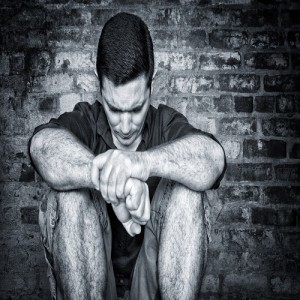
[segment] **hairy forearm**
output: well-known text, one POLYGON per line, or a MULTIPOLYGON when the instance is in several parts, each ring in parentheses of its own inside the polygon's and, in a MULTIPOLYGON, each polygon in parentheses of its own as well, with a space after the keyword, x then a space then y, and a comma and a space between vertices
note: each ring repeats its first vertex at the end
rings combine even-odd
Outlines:
POLYGON ((93 153, 84 145, 71 133, 62 129, 45 128, 33 136, 31 143, 30 150, 31 156, 36 167, 43 178, 52 188, 62 191, 88 187, 93 187, 90 171, 91 169, 91 164, 94 157, 93 153))
POLYGON ((190 135, 149 150, 142 154, 146 160, 149 168, 150 176, 156 176, 171 179, 183 184, 193 190, 198 191, 203 191, 211 188, 222 172, 224 167, 225 161, 223 149, 220 145, 208 137, 201 135, 190 135))

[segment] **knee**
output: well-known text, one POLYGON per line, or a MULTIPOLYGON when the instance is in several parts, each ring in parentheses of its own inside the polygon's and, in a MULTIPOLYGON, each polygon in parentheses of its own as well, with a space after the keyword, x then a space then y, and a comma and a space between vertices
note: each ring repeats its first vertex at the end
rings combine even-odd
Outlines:
MULTIPOLYGON (((204 192, 198 192, 194 191, 179 183, 170 180, 162 179, 159 185, 153 200, 154 200, 153 207, 154 211, 160 211, 160 215, 169 215, 175 213, 181 215, 194 216, 198 216, 203 214, 204 210, 203 206, 204 192)), ((182 220, 184 223, 185 221, 183 218, 182 220)))

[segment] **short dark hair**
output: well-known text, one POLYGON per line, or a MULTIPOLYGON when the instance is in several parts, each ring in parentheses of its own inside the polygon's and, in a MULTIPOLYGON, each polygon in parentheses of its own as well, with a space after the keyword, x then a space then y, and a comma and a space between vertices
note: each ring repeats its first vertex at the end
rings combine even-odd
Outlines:
POLYGON ((152 79, 154 68, 153 43, 147 25, 138 16, 127 13, 120 13, 110 18, 104 26, 100 37, 98 46, 96 67, 100 82, 100 86, 102 89, 102 81, 104 76, 116 85, 124 84, 134 79, 143 74, 146 76, 148 88, 151 86, 152 79))

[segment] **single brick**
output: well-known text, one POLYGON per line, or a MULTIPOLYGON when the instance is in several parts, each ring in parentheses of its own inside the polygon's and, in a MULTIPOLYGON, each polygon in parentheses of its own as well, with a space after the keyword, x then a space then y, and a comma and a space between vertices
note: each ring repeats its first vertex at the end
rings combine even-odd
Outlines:
POLYGON ((209 37, 210 45, 215 48, 226 49, 240 49, 240 48, 248 43, 248 37, 247 33, 243 31, 243 32, 231 30, 214 30, 210 33, 209 37))
POLYGON ((218 131, 220 134, 224 134, 226 135, 230 134, 235 135, 250 135, 256 132, 256 120, 253 118, 222 118, 219 123, 218 131))
POLYGON ((179 48, 195 50, 193 49, 200 49, 206 46, 206 33, 204 30, 196 29, 192 29, 190 30, 181 30, 178 32, 178 36, 177 38, 178 42, 178 46, 179 48))
POLYGON ((92 10, 91 13, 91 21, 92 25, 99 25, 103 26, 109 19, 119 12, 117 9, 99 9, 95 10, 92 10))
POLYGON ((296 54, 292 54, 291 57, 291 65, 293 69, 299 71, 300 69, 300 54, 298 53, 296 54))
POLYGON ((275 97, 273 96, 256 96, 254 102, 254 107, 255 111, 265 113, 270 113, 274 111, 275 101, 275 97))
POLYGON ((45 23, 45 19, 46 13, 44 9, 35 7, 23 7, 23 9, 19 10, 16 14, 7 21, 5 25, 10 27, 12 29, 16 28, 17 29, 21 28, 24 30, 39 28, 43 28, 45 23))
POLYGON ((56 28, 47 32, 47 40, 50 47, 57 48, 71 48, 72 50, 83 46, 84 38, 83 32, 81 29, 77 28, 56 28))
POLYGON ((81 101, 81 99, 80 94, 70 93, 72 94, 67 94, 60 96, 59 101, 60 114, 67 112, 73 111, 73 109, 76 104, 77 103, 81 101))
POLYGON ((219 80, 219 89, 223 91, 239 92, 252 93, 257 91, 260 87, 260 78, 258 75, 252 74, 220 74, 218 78, 219 80))
POLYGON ((284 46, 284 34, 280 32, 267 31, 263 31, 261 32, 255 32, 251 35, 250 42, 249 41, 251 47, 258 49, 276 49, 280 47, 284 46))
POLYGON ((9 56, 4 53, 1 53, 0 56, 0 75, 9 75, 10 71, 10 63, 9 56))
POLYGON ((170 82, 170 88, 172 92, 178 93, 196 93, 202 91, 207 91, 213 88, 213 78, 210 76, 206 76, 196 75, 192 77, 190 76, 179 75, 175 75, 171 77, 170 82))
POLYGON ((299 211, 298 211, 294 209, 283 209, 277 210, 269 208, 264 208, 258 207, 256 208, 252 208, 252 223, 255 224, 265 225, 282 226, 297 226, 299 223, 299 211))
POLYGON ((264 203, 269 204, 285 204, 287 205, 300 204, 300 187, 298 186, 288 186, 290 187, 282 186, 272 186, 268 187, 265 187, 263 191, 264 198, 264 203))
MULTIPOLYGON (((254 292, 257 293, 265 291, 267 288, 268 281, 267 276, 260 274, 229 274, 225 276, 223 284, 223 291, 225 292, 236 293, 240 293, 241 291, 246 292, 246 291, 250 292, 254 292)), ((236 299, 231 296, 230 299, 236 299)), ((238 294, 238 298, 242 295, 238 294)))
POLYGON ((205 70, 222 70, 233 69, 237 69, 240 67, 241 63, 240 54, 235 52, 224 52, 220 53, 204 53, 200 55, 199 61, 200 65, 200 69, 205 70))
POLYGON ((247 211, 247 209, 239 206, 231 205, 227 204, 221 211, 218 215, 216 222, 221 224, 224 225, 229 225, 233 223, 245 223, 247 222, 249 218, 249 214, 247 211))
POLYGON ((237 159, 240 155, 242 151, 241 150, 241 143, 238 141, 232 141, 228 140, 226 141, 222 141, 221 143, 223 147, 225 152, 226 158, 233 159, 237 159))
POLYGON ((32 76, 43 76, 48 74, 50 68, 51 62, 51 58, 49 53, 45 51, 33 50, 34 51, 30 51, 30 52, 26 58, 26 62, 25 67, 27 72, 32 76))
POLYGON ((11 162, 14 161, 22 161, 23 158, 27 158, 26 154, 27 150, 27 146, 28 140, 23 138, 17 137, 18 138, 6 137, 4 136, 0 138, 0 148, 1 158, 3 161, 8 160, 11 162))
POLYGON ((81 9, 71 9, 69 10, 65 9, 61 9, 57 10, 55 8, 54 10, 50 10, 48 14, 47 15, 46 23, 48 28, 54 28, 60 26, 77 26, 79 27, 85 25, 89 25, 90 23, 90 13, 81 9))
POLYGON ((274 166, 275 174, 276 179, 279 180, 284 181, 299 182, 300 178, 300 164, 285 164, 281 165, 278 165, 274 166))
POLYGON ((248 202, 250 201, 257 202, 259 198, 259 192, 258 187, 254 186, 245 186, 239 185, 237 186, 223 186, 218 189, 218 195, 221 200, 224 204, 232 202, 238 202, 243 201, 248 202))
POLYGON ((288 31, 287 39, 288 43, 292 49, 293 48, 300 49, 300 31, 290 31, 289 33, 288 31))
POLYGON ((55 96, 51 96, 44 98, 40 99, 39 104, 39 111, 44 112, 55 112, 57 107, 57 97, 55 96))
POLYGON ((245 97, 239 96, 235 96, 234 99, 235 111, 238 112, 242 112, 251 113, 253 110, 253 97, 251 96, 245 97))
POLYGON ((300 16, 300 10, 298 9, 294 9, 290 10, 283 10, 281 14, 282 19, 281 24, 283 27, 288 28, 295 26, 295 27, 300 25, 299 14, 300 16))
POLYGON ((292 148, 290 152, 290 158, 300 159, 300 143, 295 143, 292 148))
POLYGON ((190 100, 187 105, 187 110, 193 110, 197 112, 197 113, 208 112, 226 112, 231 111, 232 103, 232 96, 228 95, 221 95, 220 97, 202 96, 194 96, 190 97, 190 100))
POLYGON ((174 49, 178 48, 178 45, 177 32, 163 29, 161 30, 155 30, 152 32, 153 44, 154 50, 155 48, 158 52, 161 49, 174 49))
POLYGON ((182 18, 180 17, 180 13, 178 8, 168 7, 170 8, 159 8, 154 10, 150 10, 149 12, 144 9, 140 13, 141 16, 145 23, 149 25, 160 26, 172 26, 181 25, 182 23, 182 18))
POLYGON ((295 119, 291 119, 273 118, 272 119, 268 119, 262 120, 262 131, 265 136, 274 136, 299 137, 300 135, 300 120, 295 119))
POLYGON ((39 81, 35 82, 34 86, 33 87, 33 92, 40 92, 45 91, 50 94, 62 93, 63 92, 68 92, 72 89, 74 85, 73 81, 73 77, 68 74, 53 74, 53 75, 39 78, 39 81))
POLYGON ((196 68, 196 58, 195 54, 191 53, 167 52, 156 52, 155 56, 155 60, 156 66, 163 69, 172 70, 191 70, 196 68))
POLYGON ((25 87, 24 79, 22 75, 14 75, 10 76, 0 76, 0 88, 2 91, 3 93, 5 90, 14 89, 12 90, 17 91, 21 92, 24 91, 25 87))
POLYGON ((32 166, 24 163, 22 164, 22 168, 19 180, 21 182, 30 182, 34 181, 35 177, 34 170, 32 166))
POLYGON ((15 53, 17 54, 12 54, 10 57, 10 73, 13 74, 20 74, 24 71, 25 63, 25 58, 23 53, 15 53))
POLYGON ((291 113, 296 111, 295 99, 294 95, 290 95, 282 94, 277 96, 276 97, 276 112, 281 113, 291 113))
POLYGON ((2 135, 6 135, 10 136, 15 135, 24 135, 28 132, 27 131, 26 125, 28 122, 29 121, 24 118, 18 117, 11 118, 13 117, 6 117, 8 118, 1 117, 0 120, 0 131, 2 135))
POLYGON ((216 108, 217 112, 231 112, 233 108, 233 100, 231 95, 222 95, 219 97, 214 97, 213 99, 214 107, 216 108))
POLYGON ((77 70, 86 69, 86 70, 94 68, 94 64, 91 59, 91 53, 85 53, 77 51, 78 52, 60 52, 55 55, 55 69, 63 69, 61 70, 66 71, 69 69, 73 69, 77 70))
POLYGON ((254 163, 236 164, 231 163, 227 165, 227 170, 225 174, 225 178, 230 181, 268 181, 272 180, 272 165, 267 163, 253 164, 254 163))
POLYGON ((243 143, 243 156, 249 158, 261 157, 272 158, 285 158, 286 156, 286 142, 278 140, 247 140, 245 139, 243 143))
POLYGON ((245 64, 246 66, 251 68, 258 69, 274 69, 276 70, 287 69, 289 65, 289 55, 286 53, 248 53, 244 55, 245 64))
POLYGON ((289 92, 300 91, 300 76, 298 75, 265 75, 264 78, 264 87, 265 91, 272 92, 289 92))
POLYGON ((20 51, 24 50, 28 51, 30 49, 44 49, 46 45, 46 31, 41 29, 34 29, 30 30, 17 30, 3 31, 0 35, 0 47, 8 51, 20 51))
POLYGON ((281 234, 281 244, 283 245, 284 249, 290 249, 288 250, 292 253, 297 253, 299 252, 300 244, 300 232, 288 232, 282 231, 281 234))
POLYGON ((29 224, 38 224, 38 217, 39 211, 38 207, 34 206, 31 206, 27 207, 23 207, 20 209, 21 215, 21 217, 22 223, 29 224))

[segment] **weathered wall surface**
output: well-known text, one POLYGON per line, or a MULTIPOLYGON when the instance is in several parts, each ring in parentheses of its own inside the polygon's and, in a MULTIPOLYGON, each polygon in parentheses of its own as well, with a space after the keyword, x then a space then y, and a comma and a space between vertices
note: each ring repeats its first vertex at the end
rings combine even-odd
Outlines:
POLYGON ((102 26, 109 17, 120 11, 127 11, 140 15, 150 27, 156 52, 156 74, 153 87, 153 104, 165 103, 184 113, 193 125, 214 134, 223 144, 227 155, 228 169, 219 191, 218 216, 213 226, 207 267, 202 288, 202 299, 300 299, 300 230, 299 226, 300 196, 300 118, 300 6, 297 0, 246 0, 242 1, 208 0, 136 0, 26 0, 1 1, 0 66, 1 161, 0 176, 1 195, 0 206, 1 246, 0 299, 50 299, 37 221, 39 200, 46 188, 34 172, 29 160, 26 147, 28 139, 36 126, 65 111, 70 111, 78 101, 94 102, 98 96, 98 84, 94 73, 95 53, 102 26))

